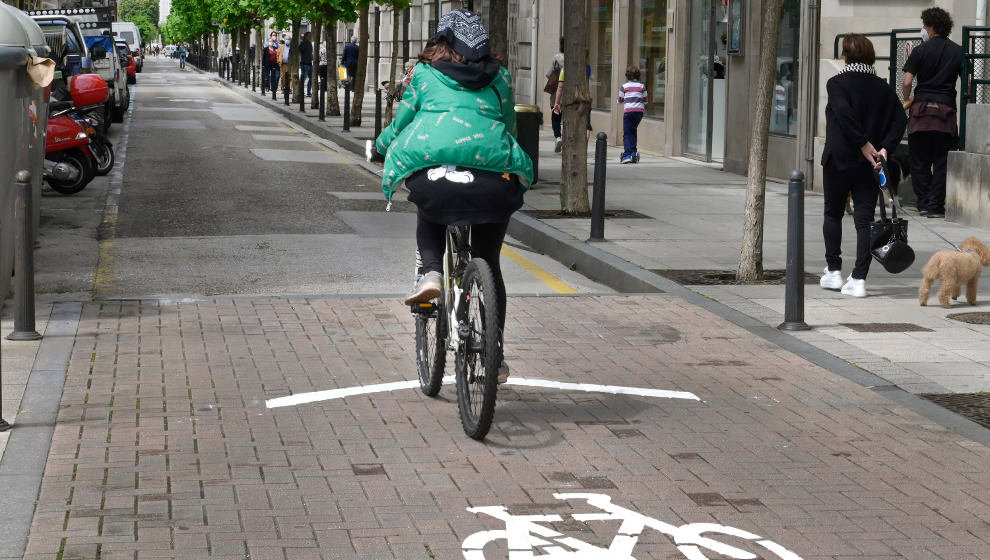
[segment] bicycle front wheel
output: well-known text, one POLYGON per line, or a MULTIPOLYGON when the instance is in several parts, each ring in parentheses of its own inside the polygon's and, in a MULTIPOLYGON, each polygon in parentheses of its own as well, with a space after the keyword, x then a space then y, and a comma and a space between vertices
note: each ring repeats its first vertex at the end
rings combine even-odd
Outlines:
POLYGON ((499 364, 499 332, 498 303, 494 277, 489 265, 482 259, 477 258, 470 261, 465 270, 461 285, 462 289, 458 306, 458 332, 460 339, 458 346, 455 372, 458 403, 463 429, 468 436, 480 441, 488 434, 493 418, 497 388, 497 371, 499 364))
POLYGON ((416 332, 416 359, 421 389, 426 396, 432 397, 438 395, 441 385, 446 363, 446 319, 443 298, 439 298, 430 313, 417 313, 415 318, 416 332))

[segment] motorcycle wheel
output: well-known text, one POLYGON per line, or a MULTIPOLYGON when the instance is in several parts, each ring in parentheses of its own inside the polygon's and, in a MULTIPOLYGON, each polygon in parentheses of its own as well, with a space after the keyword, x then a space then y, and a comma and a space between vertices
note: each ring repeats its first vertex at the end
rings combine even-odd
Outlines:
POLYGON ((106 176, 112 169, 115 162, 115 155, 112 145, 107 141, 102 139, 98 140, 94 139, 90 144, 90 149, 94 156, 95 170, 96 176, 106 176))
POLYGON ((76 179, 72 181, 60 181, 48 176, 46 179, 50 187, 57 192, 64 195, 76 194, 85 188, 95 175, 95 170, 92 160, 79 150, 70 150, 60 154, 56 157, 51 157, 52 160, 67 163, 77 168, 80 172, 76 179))

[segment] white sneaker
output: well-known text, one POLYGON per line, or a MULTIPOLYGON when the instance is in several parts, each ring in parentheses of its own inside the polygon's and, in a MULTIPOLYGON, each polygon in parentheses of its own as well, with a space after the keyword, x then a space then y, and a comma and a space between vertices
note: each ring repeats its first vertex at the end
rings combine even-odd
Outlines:
POLYGON ((554 149, 555 153, 560 153, 562 150, 562 138, 558 137, 556 139, 555 137, 555 142, 554 149))
POLYGON ((831 271, 826 267, 823 274, 820 279, 820 286, 825 289, 834 290, 838 290, 842 288, 843 284, 843 279, 841 274, 841 270, 831 271))
POLYGON ((841 289, 842 294, 860 298, 867 296, 865 285, 865 279, 854 279, 851 275, 841 289))

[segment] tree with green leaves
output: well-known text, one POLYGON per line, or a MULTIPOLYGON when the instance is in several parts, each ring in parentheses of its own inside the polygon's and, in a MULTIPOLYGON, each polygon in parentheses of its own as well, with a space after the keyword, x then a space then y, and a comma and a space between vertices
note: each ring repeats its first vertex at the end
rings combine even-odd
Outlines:
POLYGON ((124 21, 131 22, 138 26, 141 33, 142 39, 146 42, 156 40, 159 35, 159 30, 158 26, 159 18, 159 4, 158 0, 121 0, 118 4, 118 21, 124 21))

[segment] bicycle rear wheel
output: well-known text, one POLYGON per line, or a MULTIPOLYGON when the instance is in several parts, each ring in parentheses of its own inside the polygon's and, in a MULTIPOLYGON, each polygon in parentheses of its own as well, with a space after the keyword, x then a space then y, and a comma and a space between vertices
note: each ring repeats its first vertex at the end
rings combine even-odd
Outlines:
POLYGON ((443 298, 439 298, 432 307, 431 311, 417 312, 415 317, 416 333, 416 358, 421 390, 427 396, 433 397, 439 393, 446 364, 446 319, 443 298))
POLYGON ((498 345, 499 327, 497 295, 494 277, 489 265, 482 259, 475 258, 467 265, 461 285, 462 289, 458 306, 458 332, 460 337, 455 370, 458 405, 464 431, 471 439, 482 440, 488 434, 493 418, 497 388, 497 371, 500 359, 498 345))

